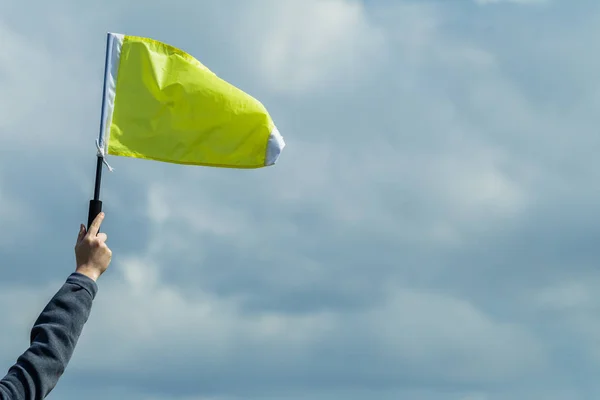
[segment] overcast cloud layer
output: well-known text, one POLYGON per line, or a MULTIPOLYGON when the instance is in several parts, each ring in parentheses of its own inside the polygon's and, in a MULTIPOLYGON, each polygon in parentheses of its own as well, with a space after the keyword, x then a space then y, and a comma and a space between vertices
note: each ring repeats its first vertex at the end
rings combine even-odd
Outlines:
POLYGON ((247 171, 187 167, 111 157, 115 173, 105 175, 103 198, 107 215, 104 228, 114 253, 113 265, 100 281, 94 309, 69 368, 49 399, 212 400, 400 400, 563 400, 600 398, 600 245, 600 190, 599 79, 600 2, 595 1, 471 0, 441 1, 305 0, 187 1, 107 0, 103 2, 6 0, 0 3, 0 310, 0 361, 7 369, 28 345, 29 328, 45 304, 74 268, 73 245, 92 193, 106 31, 149 36, 189 51, 222 77, 260 99, 271 112, 288 145, 275 168, 247 171))

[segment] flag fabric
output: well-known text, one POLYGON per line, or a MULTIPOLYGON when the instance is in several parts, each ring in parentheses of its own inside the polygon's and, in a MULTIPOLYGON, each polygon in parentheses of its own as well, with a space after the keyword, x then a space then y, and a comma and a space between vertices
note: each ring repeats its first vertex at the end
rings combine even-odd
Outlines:
POLYGON ((256 99, 220 78, 195 58, 183 51, 167 44, 148 38, 109 33, 107 39, 107 46, 102 116, 98 147, 102 156, 108 154, 181 164, 233 168, 258 168, 274 165, 286 144, 265 107, 256 99))

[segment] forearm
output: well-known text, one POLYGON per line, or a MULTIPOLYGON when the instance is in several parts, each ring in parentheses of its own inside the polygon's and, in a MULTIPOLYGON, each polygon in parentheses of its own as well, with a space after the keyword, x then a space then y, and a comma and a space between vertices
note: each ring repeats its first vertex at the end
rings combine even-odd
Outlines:
POLYGON ((16 364, 10 368, 9 372, 0 382, 0 400, 40 400, 45 398, 55 386, 70 360, 84 325, 87 321, 97 289, 95 282, 89 278, 79 273, 70 275, 65 283, 48 304, 37 319, 31 332, 31 347, 19 357, 16 364))

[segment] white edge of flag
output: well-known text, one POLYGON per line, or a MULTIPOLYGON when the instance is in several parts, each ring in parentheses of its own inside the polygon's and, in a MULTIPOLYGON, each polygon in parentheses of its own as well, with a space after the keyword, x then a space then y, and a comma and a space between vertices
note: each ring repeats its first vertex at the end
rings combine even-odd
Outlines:
POLYGON ((118 76, 121 51, 125 35, 108 32, 107 37, 106 53, 102 103, 100 130, 97 145, 99 156, 104 158, 108 152, 108 146, 116 93, 116 87, 118 76))
POLYGON ((267 148, 265 160, 265 166, 269 166, 274 165, 277 161, 282 151, 285 146, 285 142, 278 129, 274 127, 270 134, 267 144, 267 148))

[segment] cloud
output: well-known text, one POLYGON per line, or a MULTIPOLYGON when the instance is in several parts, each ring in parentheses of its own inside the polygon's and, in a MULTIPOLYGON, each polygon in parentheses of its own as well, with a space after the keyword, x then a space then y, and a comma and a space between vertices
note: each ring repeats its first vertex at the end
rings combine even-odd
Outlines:
POLYGON ((250 12, 255 16, 260 15, 260 18, 251 18, 244 30, 257 31, 252 36, 257 45, 245 47, 254 58, 256 71, 273 91, 285 93, 313 93, 325 90, 332 90, 334 86, 344 86, 348 80, 360 79, 361 75, 374 72, 385 48, 385 40, 382 31, 371 21, 362 2, 343 0, 311 0, 282 2, 270 1, 261 2, 259 7, 251 7, 261 12, 250 12))
POLYGON ((265 311, 248 314, 240 305, 241 299, 226 299, 198 290, 191 297, 182 296, 175 286, 165 285, 157 266, 147 259, 125 259, 116 267, 120 273, 113 275, 99 299, 80 346, 85 357, 77 356, 75 373, 108 376, 127 374, 134 380, 143 379, 154 390, 161 390, 149 382, 162 381, 164 368, 174 368, 179 371, 177 380, 183 393, 201 393, 235 398, 244 394, 284 393, 287 386, 291 391, 307 390, 316 384, 324 389, 334 389, 338 386, 332 382, 350 380, 365 387, 394 386, 408 378, 406 368, 410 366, 410 376, 417 381, 433 380, 466 384, 483 381, 502 382, 515 377, 522 377, 544 367, 544 352, 537 340, 521 327, 494 321, 464 300, 411 289, 392 288, 382 303, 368 310, 342 313, 327 312, 293 315, 282 312, 265 311), (208 377, 226 373, 230 379, 209 383, 208 377), (236 381, 235 388, 228 380, 236 381))
POLYGON ((84 108, 89 103, 80 101, 81 98, 92 98, 94 82, 98 76, 89 67, 85 59, 80 57, 73 50, 77 44, 69 39, 73 32, 50 31, 51 41, 47 44, 43 44, 12 29, 0 21, 0 33, 5 39, 5 50, 0 57, 0 83, 4 89, 0 101, 0 128, 2 145, 17 149, 27 149, 30 153, 42 151, 49 153, 56 152, 59 146, 64 151, 80 150, 83 135, 74 133, 81 131, 89 111, 84 108))
POLYGON ((475 3, 482 5, 496 4, 503 3, 524 4, 522 5, 539 4, 543 4, 548 2, 548 0, 475 0, 475 3))
POLYGON ((595 120, 597 59, 589 55, 599 15, 595 5, 564 6, 552 1, 534 20, 521 8, 471 7, 467 2, 227 1, 207 5, 181 0, 172 4, 186 13, 173 13, 157 2, 111 2, 100 6, 66 1, 38 5, 34 14, 18 3, 2 4, 1 36, 7 40, 0 76, 0 95, 0 202, 2 273, 0 307, 8 311, 1 358, 12 362, 15 348, 25 348, 29 324, 73 267, 72 245, 91 196, 105 30, 146 35, 182 46, 222 76, 260 98, 270 110, 289 144, 278 166, 252 172, 187 167, 110 157, 116 172, 105 175, 102 196, 108 216, 105 225, 115 262, 101 281, 99 297, 70 368, 53 395, 61 398, 198 399, 356 399, 564 399, 597 397, 597 321, 595 315, 598 204, 595 120), (577 28, 564 23, 567 13, 579 21, 577 28))
POLYGON ((0 211, 0 225, 4 228, 0 232, 0 248, 13 246, 20 241, 27 240, 27 237, 35 233, 36 212, 12 197, 8 190, 3 189, 0 180, 0 204, 2 204, 0 211))

